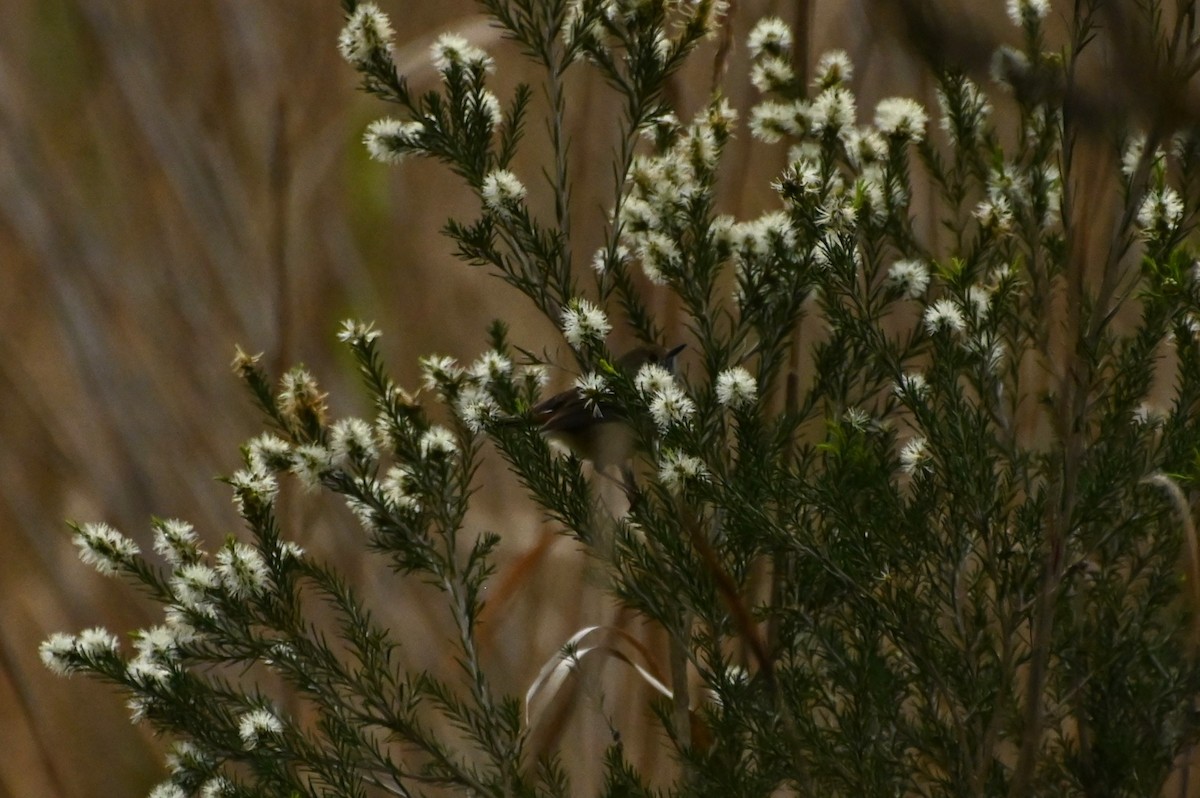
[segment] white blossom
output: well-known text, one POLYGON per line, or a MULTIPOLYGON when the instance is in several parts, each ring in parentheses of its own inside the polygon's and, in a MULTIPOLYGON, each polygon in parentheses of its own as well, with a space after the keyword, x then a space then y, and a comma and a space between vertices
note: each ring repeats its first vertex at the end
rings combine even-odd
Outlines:
POLYGON ((1153 230, 1160 227, 1173 228, 1181 220, 1184 210, 1184 205, 1178 193, 1170 187, 1165 187, 1161 189, 1148 192, 1141 204, 1137 216, 1137 222, 1144 230, 1153 230))
POLYGON ((266 471, 285 470, 291 467, 292 461, 291 445, 280 437, 270 433, 262 433, 247 444, 247 452, 248 462, 251 468, 266 471))
POLYGON ((449 429, 440 425, 433 425, 423 434, 419 442, 419 450, 423 458, 432 458, 448 456, 457 452, 458 446, 453 434, 449 429))
POLYGON ((164 781, 155 786, 148 795, 148 798, 188 798, 188 794, 183 788, 171 781, 164 781))
POLYGON ((372 464, 378 457, 378 451, 372 426, 362 419, 352 417, 340 419, 331 426, 329 437, 329 449, 331 458, 335 464, 344 467, 350 464, 372 464))
POLYGON ((486 89, 482 89, 477 95, 479 113, 494 127, 498 125, 502 119, 502 110, 499 100, 494 93, 486 89))
POLYGON ((1041 21, 1047 16, 1051 8, 1049 0, 1006 0, 1006 13, 1014 25, 1021 26, 1028 20, 1041 21))
POLYGON ((103 627, 95 627, 84 630, 76 639, 75 651, 86 660, 95 660, 117 656, 119 649, 119 642, 116 636, 103 627))
POLYGON ((982 200, 976 207, 974 214, 984 229, 993 229, 1000 232, 1006 232, 1011 229, 1013 222, 1013 215, 1010 204, 1007 198, 1001 196, 990 200, 982 200))
POLYGON ((259 551, 246 543, 234 542, 226 544, 217 554, 216 571, 229 595, 235 599, 261 595, 266 592, 269 586, 269 572, 265 561, 259 551))
POLYGON ((766 17, 759 20, 751 31, 747 41, 747 45, 751 58, 756 60, 764 54, 777 57, 782 56, 790 52, 792 45, 792 32, 788 25, 781 19, 777 17, 766 17))
POLYGON ((571 300, 562 313, 562 327, 565 338, 572 347, 578 349, 586 343, 599 343, 611 332, 611 325, 603 312, 586 299, 576 298, 571 300))
POLYGON ((138 657, 147 661, 163 663, 174 661, 178 655, 178 647, 180 642, 178 630, 171 626, 159 625, 136 631, 133 636, 135 648, 138 653, 138 657))
POLYGON ((694 481, 703 481, 708 479, 709 473, 703 461, 696 457, 673 449, 668 449, 662 453, 659 465, 658 477, 664 486, 670 490, 676 490, 687 482, 694 481))
POLYGON ((106 523, 87 523, 76 529, 73 541, 79 550, 79 557, 84 563, 92 566, 102 575, 114 575, 119 571, 122 565, 131 561, 139 554, 140 550, 136 543, 106 523))
POLYGON ((297 446, 294 452, 294 460, 291 471, 297 476, 305 490, 311 491, 320 486, 321 480, 331 472, 333 468, 332 454, 326 447, 314 443, 297 446))
POLYGON ((853 65, 847 53, 842 50, 832 50, 823 54, 817 62, 814 70, 813 85, 822 88, 849 82, 853 74, 853 65))
POLYGON ((471 431, 477 434, 482 431, 488 422, 498 416, 499 408, 494 398, 482 387, 469 386, 456 398, 454 406, 457 414, 471 431))
POLYGON ((894 388, 896 395, 902 398, 906 397, 923 398, 927 396, 929 392, 929 387, 926 379, 923 374, 916 372, 910 372, 902 375, 894 388))
POLYGON ((153 549, 169 563, 176 566, 188 562, 194 562, 202 555, 195 530, 190 523, 175 519, 155 520, 153 549))
POLYGON ((339 35, 337 47, 340 53, 347 62, 356 67, 366 66, 376 55, 387 54, 391 49, 391 43, 394 33, 388 18, 374 3, 366 2, 357 6, 339 35))
POLYGON ((398 509, 415 511, 420 509, 419 502, 415 494, 417 487, 414 473, 408 466, 390 466, 381 483, 381 491, 386 501, 398 509))
POLYGON ((668 274, 678 271, 681 256, 677 245, 672 239, 662 233, 654 232, 649 232, 642 238, 642 242, 638 249, 638 255, 641 261, 643 270, 648 280, 657 285, 667 285, 668 274))
POLYGON ((44 666, 53 673, 60 676, 69 675, 78 670, 78 663, 75 658, 77 642, 75 636, 59 632, 53 634, 39 645, 39 656, 44 666))
POLYGON ((754 64, 750 73, 751 84, 759 91, 763 93, 779 90, 787 86, 796 78, 791 65, 787 59, 780 57, 766 57, 754 64))
POLYGON ((464 372, 455 359, 447 356, 430 355, 420 358, 420 362, 424 389, 446 395, 451 394, 456 390, 462 379, 464 372))
POLYGON ((198 563, 193 563, 184 566, 178 570, 170 582, 171 591, 180 606, 187 610, 212 617, 217 613, 210 600, 220 584, 220 577, 212 567, 198 563))
POLYGON ((369 124, 363 138, 363 142, 371 158, 385 164, 399 164, 408 154, 421 151, 420 137, 424 130, 423 124, 419 122, 405 122, 392 118, 381 118, 369 124))
POLYGON ((814 100, 808 110, 808 116, 814 132, 818 134, 831 133, 840 134, 847 128, 855 124, 856 108, 853 94, 848 90, 839 86, 824 89, 814 100))
POLYGON ((165 685, 170 677, 171 673, 169 669, 158 663, 138 657, 129 662, 126 668, 126 676, 142 689, 151 690, 165 685))
POLYGON ((892 97, 880 101, 876 106, 875 125, 884 135, 901 137, 918 142, 923 140, 928 117, 921 104, 909 98, 899 97, 892 97))
POLYGON ((924 324, 929 334, 934 335, 944 330, 949 330, 956 333, 964 332, 966 325, 962 311, 954 301, 948 298, 941 298, 927 308, 924 314, 924 324))
POLYGON ((257 747, 265 738, 283 733, 283 726, 279 719, 268 710, 259 708, 243 714, 239 720, 239 734, 247 750, 257 747))
POLYGON ((200 789, 200 794, 201 798, 224 798, 234 794, 234 785, 224 775, 217 775, 204 782, 200 789))
POLYGON ((930 282, 930 276, 929 271, 925 264, 917 260, 897 260, 889 267, 887 281, 901 290, 908 298, 918 298, 924 294, 930 282))
POLYGON ((901 470, 908 474, 912 474, 929 461, 931 456, 927 448, 926 438, 916 437, 909 440, 902 448, 899 455, 901 470))
POLYGON ((646 363, 640 367, 634 379, 634 387, 641 394, 648 397, 674 384, 674 378, 666 368, 656 363, 646 363))
POLYGON ((732 408, 738 408, 750 405, 756 400, 758 392, 757 382, 747 370, 740 366, 720 372, 716 381, 716 395, 719 403, 732 408))
POLYGON ((435 67, 439 72, 446 73, 454 65, 475 68, 481 68, 490 72, 494 67, 494 61, 485 51, 469 43, 467 39, 455 33, 443 33, 431 46, 430 51, 432 60, 435 67))
POLYGON ((365 323, 359 320, 351 319, 341 321, 341 326, 337 334, 337 338, 344 343, 355 345, 363 345, 371 342, 381 337, 382 332, 375 329, 373 322, 365 323))
POLYGON ((485 177, 481 191, 481 196, 485 206, 491 210, 498 213, 508 212, 522 201, 526 194, 526 188, 516 176, 509 170, 494 170, 485 177))
POLYGON ((604 375, 597 372, 589 372, 576 379, 574 385, 587 406, 597 416, 601 416, 600 402, 604 400, 610 393, 607 381, 604 375))
POLYGON ((657 426, 661 431, 665 431, 671 427, 683 423, 694 414, 696 407, 692 399, 680 388, 673 384, 669 384, 654 395, 649 406, 650 413, 657 426))
POLYGON ((487 350, 466 370, 470 377, 482 385, 491 385, 504 379, 512 373, 513 365, 511 359, 500 352, 495 350, 487 350))
POLYGON ((234 493, 233 500, 239 514, 244 516, 253 509, 272 504, 277 496, 279 489, 278 481, 273 474, 262 469, 253 467, 235 472, 229 481, 234 493))

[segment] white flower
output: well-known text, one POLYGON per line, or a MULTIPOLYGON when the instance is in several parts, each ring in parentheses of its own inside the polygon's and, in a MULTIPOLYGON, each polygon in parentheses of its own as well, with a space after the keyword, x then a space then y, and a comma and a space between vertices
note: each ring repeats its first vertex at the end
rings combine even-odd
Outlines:
POLYGON ((239 734, 247 750, 255 748, 267 737, 280 734, 283 730, 282 724, 276 716, 268 710, 259 708, 243 714, 239 721, 239 734))
POLYGON ((573 298, 562 312, 562 327, 565 338, 572 347, 578 349, 586 343, 597 343, 603 340, 611 330, 611 325, 603 312, 586 299, 573 298))
POLYGON ((1051 9, 1049 0, 1006 0, 1006 12, 1014 25, 1021 26, 1028 21, 1041 21, 1046 17, 1051 9))
POLYGON ((148 795, 148 798, 188 798, 188 794, 183 788, 171 781, 166 781, 160 783, 153 788, 148 795))
POLYGON ((892 97, 880 101, 876 106, 875 125, 884 135, 902 137, 918 142, 924 138, 928 117, 922 105, 909 98, 899 97, 892 97))
POLYGON ((311 491, 320 486, 321 480, 331 472, 333 468, 332 455, 328 449, 318 444, 305 444, 295 448, 294 453, 295 457, 291 470, 298 478, 305 489, 311 491))
POLYGON ((634 379, 634 388, 644 396, 650 396, 665 389, 674 383, 673 377, 667 369, 655 363, 647 363, 641 366, 634 379))
POLYGON ((383 334, 374 328, 374 322, 366 323, 359 320, 347 319, 342 321, 341 326, 337 334, 337 338, 344 343, 356 345, 363 345, 379 338, 383 334))
POLYGON ((922 437, 915 437, 907 442, 902 448, 899 455, 901 470, 908 474, 912 474, 930 460, 931 456, 927 449, 926 439, 922 437))
POLYGON ((494 68, 494 61, 485 51, 469 43, 467 39, 457 34, 451 33, 444 33, 435 41, 430 50, 434 66, 440 72, 445 73, 454 65, 478 68, 490 71, 494 68))
POLYGON ((77 642, 75 636, 59 632, 53 634, 39 645, 39 656, 44 666, 53 673, 60 676, 70 675, 79 669, 76 659, 76 648, 77 642))
POLYGON ((808 116, 814 132, 818 134, 832 133, 840 134, 848 127, 855 124, 856 108, 853 94, 847 89, 836 86, 825 89, 814 100, 808 110, 808 116))
POLYGON ((666 386, 660 391, 654 395, 649 407, 650 413, 657 427, 664 432, 672 426, 681 424, 694 414, 696 409, 695 404, 682 389, 672 384, 666 386))
POLYGON ((74 544, 79 548, 79 557, 84 563, 92 566, 102 575, 114 575, 119 571, 122 565, 131 562, 140 552, 139 546, 131 540, 106 523, 87 523, 77 529, 73 539, 74 544))
POLYGON ((178 656, 179 637, 178 632, 175 628, 168 626, 154 626, 146 629, 139 630, 134 633, 134 644, 140 658, 147 661, 163 663, 174 661, 178 656))
POLYGON ((179 605, 188 610, 212 617, 217 613, 209 600, 220 584, 220 577, 212 567, 193 562, 180 568, 170 582, 171 590, 179 605))
POLYGON ((275 475, 258 468, 241 469, 228 480, 234 492, 233 500, 239 513, 244 516, 250 511, 272 504, 277 496, 279 488, 275 475))
POLYGON ((956 333, 964 332, 966 324, 962 311, 951 299, 942 298, 927 308, 924 314, 924 324, 929 334, 934 335, 944 330, 949 330, 956 333))
POLYGON ((658 475, 659 479, 666 488, 673 491, 690 481, 703 481, 708 479, 708 471, 703 461, 696 457, 685 454, 677 450, 667 450, 662 453, 658 475))
POLYGON ((499 99, 490 90, 484 89, 477 94, 478 110, 482 117, 486 119, 491 126, 495 127, 502 121, 502 111, 499 99))
POLYGON ((267 591, 269 584, 269 572, 265 561, 257 549, 244 543, 233 542, 225 545, 217 554, 217 562, 216 571, 229 594, 232 598, 237 599, 260 595, 267 591))
POLYGON ((649 232, 644 237, 638 249, 638 255, 641 260, 643 271, 648 279, 656 285, 666 285, 669 274, 675 273, 679 270, 680 253, 677 245, 672 239, 662 233, 654 232, 649 232))
POLYGON ((456 400, 454 406, 457 414, 471 431, 477 434, 483 430, 487 422, 496 417, 499 412, 499 408, 494 398, 482 387, 468 386, 462 392, 456 400))
POLYGON ((1184 210, 1184 205, 1178 193, 1170 187, 1165 187, 1160 190, 1151 191, 1147 193, 1139 209, 1137 217, 1138 224, 1144 229, 1151 230, 1161 227, 1172 228, 1181 220, 1184 210))
POLYGON ((457 388, 463 376, 463 370, 454 358, 446 356, 429 355, 419 359, 422 374, 423 384, 426 390, 447 394, 453 393, 457 388))
POLYGON ((176 566, 197 560, 202 554, 194 528, 186 522, 174 519, 154 521, 154 550, 169 563, 176 566))
POLYGON ((806 103, 765 101, 754 106, 751 111, 749 127, 753 137, 765 143, 771 144, 779 141, 785 136, 795 136, 801 134, 807 124, 808 107, 806 103))
POLYGON ((334 463, 340 466, 351 464, 369 464, 374 462, 378 456, 375 438, 371 425, 359 418, 343 418, 334 423, 330 429, 329 446, 330 455, 334 463))
POLYGON ((293 541, 285 541, 281 543, 279 550, 279 556, 282 561, 293 560, 299 560, 304 556, 305 552, 304 548, 293 541))
POLYGON ((448 456, 454 454, 457 450, 457 443, 452 432, 444 426, 438 425, 433 425, 423 434, 419 442, 419 449, 422 457, 427 458, 448 456))
POLYGON ((755 63, 751 70, 751 84, 759 91, 765 93, 779 90, 789 85, 794 80, 795 75, 790 63, 785 58, 777 57, 767 57, 755 63))
POLYGON ((756 400, 758 392, 757 382, 747 370, 741 367, 736 367, 722 372, 718 375, 716 382, 716 395, 719 403, 732 408, 740 408, 751 404, 756 400))
POLYGON ((230 795, 234 795, 234 788, 232 783, 225 776, 219 775, 213 777, 208 780, 201 786, 200 791, 201 798, 225 798, 230 795))
POLYGON ((214 764, 212 757, 199 747, 190 741, 180 740, 172 744, 166 756, 167 767, 173 775, 188 774, 194 774, 198 772, 206 772, 212 768, 214 764))
POLYGON ((908 298, 918 298, 924 294, 929 284, 930 276, 928 269, 922 262, 915 260, 898 260, 893 263, 888 272, 888 282, 901 290, 908 298))
POLYGON ((386 501, 398 509, 419 511, 419 502, 414 494, 416 488, 414 474, 408 466, 392 466, 387 472, 381 484, 381 491, 386 501))
POLYGON ((95 627, 82 631, 76 640, 75 649, 80 656, 87 660, 94 660, 117 656, 119 649, 119 643, 116 637, 103 627, 95 627))
POLYGON ((126 668, 126 676, 130 679, 140 688, 146 690, 152 690, 165 685, 170 677, 170 670, 162 665, 139 657, 129 662, 126 668))
POLYGON ((502 380, 512 373, 513 365, 511 359, 496 350, 487 350, 468 368, 468 374, 481 385, 490 385, 502 380))
POLYGON ((782 19, 775 17, 766 17, 758 21, 748 37, 747 46, 752 59, 757 59, 764 53, 777 57, 787 54, 792 46, 792 33, 790 28, 782 19))
POLYGON ((277 436, 269 433, 263 433, 247 443, 247 451, 248 463, 252 468, 265 471, 285 470, 291 466, 292 462, 291 446, 288 442, 277 436))
POLYGON ((526 194, 526 188, 512 172, 507 170, 494 170, 485 177, 481 191, 482 199, 486 207, 493 211, 500 213, 509 211, 523 200, 526 194))
POLYGON ((539 363, 532 363, 521 366, 519 373, 521 379, 526 385, 532 389, 538 389, 543 388, 549 383, 550 375, 549 369, 545 364, 539 363))
POLYGON ((365 2, 358 5, 347 21, 338 38, 338 49, 343 58, 352 65, 358 67, 366 66, 376 55, 385 54, 390 51, 393 31, 388 18, 374 3, 365 2))
MULTIPOLYGON (((601 247, 593 254, 592 265, 593 269, 599 274, 603 274, 607 271, 610 264, 609 259, 609 252, 607 247, 601 247)), ((628 248, 622 245, 618 245, 615 250, 616 262, 621 263, 628 262, 630 255, 628 248)))
POLYGON ((600 402, 610 393, 605 375, 595 372, 591 372, 576 379, 574 385, 587 406, 597 417, 601 416, 600 402))
POLYGON ((1013 220, 1013 215, 1009 201, 1003 195, 993 199, 981 201, 976 207, 974 215, 979 221, 982 227, 986 229, 994 229, 1000 232, 1005 232, 1012 228, 1013 220))
POLYGON ((902 398, 907 396, 917 398, 923 398, 929 394, 929 387, 926 379, 921 373, 915 372, 903 374, 894 388, 894 393, 902 398))
POLYGON ((966 291, 965 296, 966 306, 971 312, 974 321, 978 323, 983 321, 987 317, 992 296, 991 292, 985 287, 977 285, 972 285, 966 291))
POLYGON ((420 137, 424 129, 423 124, 418 122, 405 123, 392 118, 382 118, 369 124, 362 140, 371 158, 385 164, 398 164, 409 154, 421 150, 420 137))
POLYGON ((853 73, 853 66, 846 52, 842 50, 831 50, 822 55, 815 66, 813 81, 814 86, 825 88, 836 84, 849 82, 853 73))

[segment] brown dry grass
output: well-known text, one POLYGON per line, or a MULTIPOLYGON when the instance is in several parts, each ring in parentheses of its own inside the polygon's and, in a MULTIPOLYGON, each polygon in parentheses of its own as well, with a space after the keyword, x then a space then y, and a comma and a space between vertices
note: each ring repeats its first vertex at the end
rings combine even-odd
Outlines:
MULTIPOLYGON (((188 518, 212 545, 240 530, 226 491, 212 477, 237 468, 237 445, 258 431, 259 421, 227 367, 235 343, 264 352, 275 368, 302 359, 320 376, 338 413, 365 410, 347 358, 332 342, 336 321, 348 315, 377 320, 395 376, 412 386, 417 355, 436 350, 468 358, 484 346, 483 328, 493 316, 510 320, 515 342, 535 349, 554 335, 503 284, 455 261, 438 230, 447 215, 473 213, 469 198, 437 164, 416 161, 394 170, 367 162, 357 140, 365 123, 386 110, 354 90, 355 78, 332 47, 341 20, 336 0, 154 2, 150 0, 5 0, 0 5, 0 276, 0 619, 0 795, 140 795, 162 775, 158 741, 129 723, 117 697, 103 685, 51 677, 37 661, 36 646, 49 632, 103 624, 120 633, 156 621, 152 609, 126 586, 101 579, 76 561, 62 519, 107 519, 148 548, 150 514, 188 518)), ((521 694, 570 633, 589 624, 619 624, 661 653, 664 641, 610 604, 581 552, 545 525, 495 463, 483 471, 475 525, 500 530, 507 543, 483 634, 499 690, 521 694)), ((290 536, 346 572, 399 637, 412 668, 449 668, 443 618, 427 594, 401 583, 364 550, 349 513, 318 498, 296 495, 286 501, 290 536)), ((808 21, 812 51, 843 45, 857 62, 861 109, 892 92, 912 94, 931 104, 930 87, 891 3, 867 0, 785 3, 736 2, 734 42, 765 12, 808 21)), ((560 735, 583 785, 594 779, 609 732, 591 707, 601 695, 635 761, 662 773, 669 760, 644 708, 649 692, 614 666, 583 699, 560 735)), ((602 85, 579 79, 570 88, 580 260, 598 243, 598 209, 607 205, 616 110, 602 85)), ((499 53, 498 94, 531 75, 476 16, 470 2, 383 2, 400 32, 399 61, 412 64, 417 84, 433 77, 421 64, 426 45, 441 29, 458 28, 499 53)), ((730 213, 748 216, 770 203, 767 183, 782 161, 781 151, 750 155, 744 136, 732 149, 725 195, 730 213)), ((707 94, 714 50, 710 47, 672 91, 682 117, 700 107, 707 94)), ((725 91, 742 111, 751 102, 741 45, 734 45, 725 91)), ((543 131, 535 124, 519 171, 532 186, 539 170, 543 131)), ((1003 14, 998 5, 961 31, 986 38, 1003 14)), ((944 4, 946 20, 974 5, 944 4)))

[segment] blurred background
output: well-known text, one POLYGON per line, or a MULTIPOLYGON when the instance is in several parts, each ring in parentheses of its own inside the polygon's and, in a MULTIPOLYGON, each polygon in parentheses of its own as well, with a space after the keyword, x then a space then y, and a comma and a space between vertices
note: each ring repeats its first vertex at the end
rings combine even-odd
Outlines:
MULTIPOLYGON (((557 332, 499 280, 456 261, 439 231, 447 217, 473 218, 478 208, 452 175, 437 164, 412 159, 395 168, 368 161, 359 140, 366 123, 391 111, 363 94, 333 45, 343 17, 337 0, 2 0, 0 10, 0 735, 0 796, 141 796, 164 775, 160 740, 130 723, 120 697, 105 684, 52 677, 38 662, 37 644, 51 633, 102 625, 119 634, 158 622, 158 611, 127 585, 103 578, 77 561, 64 519, 108 521, 150 550, 150 516, 190 519, 211 548, 241 531, 226 488, 213 479, 239 468, 238 446, 263 428, 229 366, 236 344, 261 353, 273 373, 302 361, 320 378, 336 416, 368 411, 348 357, 333 335, 341 318, 375 320, 394 377, 415 389, 417 356, 436 351, 469 360, 486 347, 486 323, 502 316, 521 347, 562 351, 557 332)), ((828 47, 843 46, 852 56, 863 121, 879 97, 906 93, 934 106, 924 62, 945 55, 964 58, 981 80, 996 36, 1016 40, 1000 3, 920 3, 924 15, 906 15, 904 3, 861 0, 732 3, 733 48, 722 88, 744 117, 752 101, 743 42, 756 19, 779 14, 805 32, 797 61, 809 65, 828 47)), ((497 690, 522 696, 541 667, 577 629, 594 624, 618 624, 659 652, 654 633, 607 601, 586 557, 540 517, 490 456, 472 525, 501 532, 505 542, 483 634, 497 690)), ((402 641, 409 666, 450 673, 450 650, 439 603, 391 574, 340 504, 287 487, 283 505, 286 535, 348 574, 381 622, 402 641)), ((668 770, 670 758, 645 709, 648 691, 614 664, 592 696, 580 698, 559 729, 583 788, 596 776, 613 720, 635 762, 668 770)), ((579 270, 587 270, 612 194, 610 165, 618 112, 608 91, 578 67, 568 94, 579 270)), ((425 52, 438 33, 455 30, 498 56, 494 88, 503 100, 518 81, 538 79, 465 0, 424 2, 377 0, 398 29, 396 58, 419 90, 435 85, 425 52)), ((784 163, 783 147, 750 149, 745 128, 729 151, 726 210, 744 219, 774 205, 767 185, 784 163)), ((670 90, 680 118, 703 107, 712 83, 716 43, 707 45, 670 90)), ((517 170, 538 203, 546 140, 541 123, 533 122, 517 170)))

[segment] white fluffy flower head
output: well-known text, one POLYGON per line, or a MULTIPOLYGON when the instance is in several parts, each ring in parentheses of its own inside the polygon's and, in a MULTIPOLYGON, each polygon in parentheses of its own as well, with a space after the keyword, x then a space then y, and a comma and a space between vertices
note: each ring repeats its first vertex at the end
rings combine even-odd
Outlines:
POLYGON ((510 211, 522 201, 526 194, 526 188, 516 176, 509 170, 494 170, 485 177, 481 191, 482 200, 487 208, 498 213, 505 213, 510 211))
POLYGON ((736 367, 719 373, 716 382, 716 394, 719 403, 732 408, 741 408, 751 405, 756 400, 758 393, 757 383, 753 376, 745 369, 741 367, 736 367))
POLYGON ((676 491, 688 482, 708 480, 709 473, 703 461, 694 456, 686 454, 680 451, 671 449, 664 451, 660 460, 658 475, 659 479, 668 490, 676 491))
POLYGON ((1029 22, 1041 21, 1047 16, 1051 8, 1049 0, 1006 0, 1006 11, 1010 20, 1014 25, 1021 26, 1029 22))
POLYGON ((347 62, 356 67, 363 67, 378 55, 384 55, 391 51, 391 43, 394 33, 388 18, 374 3, 367 2, 359 4, 347 21, 338 38, 338 51, 347 62))
POLYGON ((256 709, 244 714, 239 720, 239 734, 247 750, 255 748, 267 739, 283 732, 283 725, 273 713, 265 709, 256 709))
POLYGON ((924 314, 924 323, 929 335, 935 335, 943 331, 949 331, 955 333, 962 333, 966 327, 965 319, 962 311, 954 301, 948 298, 941 298, 927 308, 924 314))
POLYGON ((748 38, 747 45, 752 59, 757 59, 764 54, 776 57, 784 56, 790 52, 793 40, 791 28, 779 17, 765 17, 758 22, 752 30, 748 38))
POLYGON ((371 158, 385 164, 398 164, 409 154, 421 150, 420 137, 425 127, 419 122, 405 122, 392 118, 381 118, 369 124, 363 138, 363 142, 371 158))
POLYGON ((586 299, 576 298, 571 300, 562 313, 562 327, 564 336, 572 347, 578 349, 586 343, 600 343, 612 329, 604 313, 586 299))
POLYGON ((884 135, 900 137, 916 142, 923 140, 928 117, 922 105, 914 100, 903 97, 892 97, 880 101, 876 106, 875 125, 884 135))
POLYGON ((137 544, 108 524, 102 523, 87 523, 77 529, 72 541, 78 547, 80 559, 85 563, 92 566, 102 575, 114 575, 119 571, 122 565, 129 562, 141 552, 137 544))
POLYGON ((664 432, 670 428, 684 423, 695 413, 696 407, 692 399, 680 388, 674 384, 670 384, 655 394, 650 402, 649 411, 659 430, 664 432))
POLYGON ((431 47, 430 52, 435 68, 440 72, 445 73, 454 65, 476 68, 481 68, 490 72, 494 67, 494 61, 485 51, 471 44, 466 38, 454 33, 443 33, 431 47))

